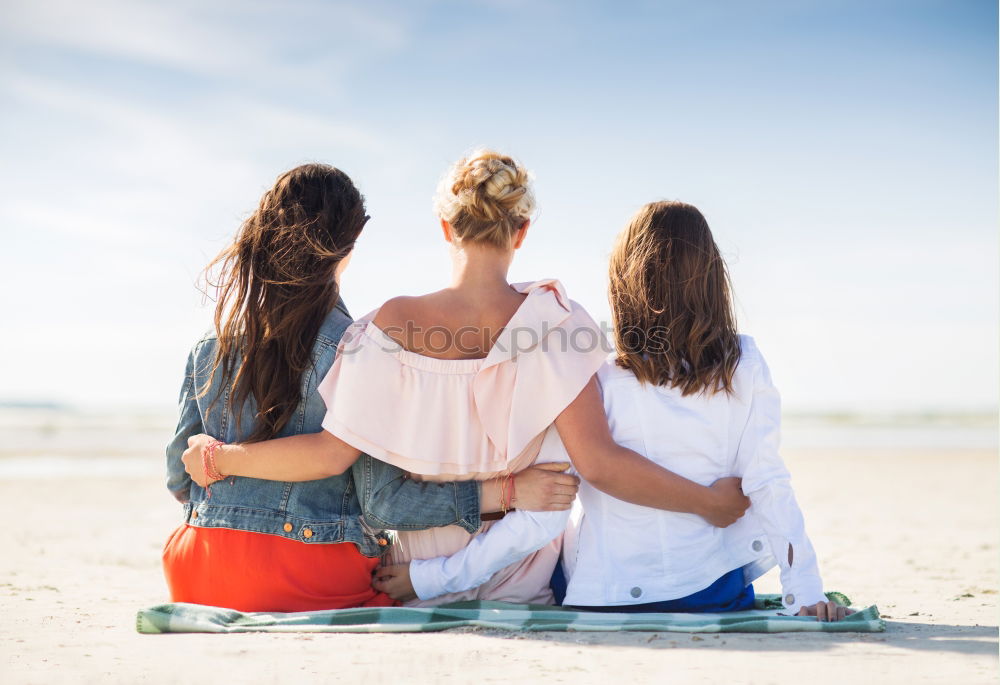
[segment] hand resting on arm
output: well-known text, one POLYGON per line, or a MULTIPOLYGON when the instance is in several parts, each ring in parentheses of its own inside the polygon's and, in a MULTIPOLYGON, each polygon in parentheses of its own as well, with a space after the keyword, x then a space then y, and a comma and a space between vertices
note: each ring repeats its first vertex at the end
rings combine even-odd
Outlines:
POLYGON ((750 505, 749 499, 742 494, 739 478, 723 478, 706 487, 670 472, 634 451, 618 445, 611 436, 596 378, 592 378, 578 396, 554 422, 576 469, 585 480, 598 489, 621 500, 657 509, 697 514, 716 527, 727 527, 739 519, 750 505))
MULTIPOLYGON (((360 455, 360 451, 326 431, 254 443, 219 446, 215 454, 216 466, 223 475, 292 482, 315 480, 343 474, 360 455)), ((571 507, 579 486, 579 477, 564 472, 570 467, 568 463, 547 463, 529 468, 515 476, 516 508, 534 511, 565 511, 571 507)), ((190 437, 182 458, 186 471, 197 484, 204 487, 212 483, 205 473, 202 457, 203 451, 215 438, 200 433, 190 437)), ((497 480, 482 483, 480 511, 484 513, 500 511, 500 486, 497 480)))

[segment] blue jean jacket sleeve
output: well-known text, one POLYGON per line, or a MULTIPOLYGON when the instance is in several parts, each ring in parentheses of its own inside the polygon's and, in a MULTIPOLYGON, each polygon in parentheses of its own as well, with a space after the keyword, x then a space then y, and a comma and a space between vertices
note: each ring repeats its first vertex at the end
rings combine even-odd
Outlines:
POLYGON ((203 426, 197 402, 194 371, 194 350, 188 358, 184 382, 179 397, 179 418, 174 437, 166 448, 167 470, 167 488, 179 502, 185 503, 189 500, 192 481, 186 472, 181 458, 183 453, 187 448, 187 437, 205 432, 203 426))
POLYGON ((413 480, 405 471, 363 454, 352 467, 352 474, 364 517, 370 525, 392 530, 419 530, 457 524, 472 533, 480 528, 480 484, 476 481, 468 481, 443 483, 413 480))

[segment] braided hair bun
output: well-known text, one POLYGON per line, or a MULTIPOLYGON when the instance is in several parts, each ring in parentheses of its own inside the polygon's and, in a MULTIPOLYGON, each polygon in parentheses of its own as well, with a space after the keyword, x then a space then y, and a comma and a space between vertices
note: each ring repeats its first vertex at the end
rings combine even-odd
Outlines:
POLYGON ((530 217, 535 207, 535 200, 528 171, 511 158, 489 150, 479 150, 458 161, 441 180, 435 199, 435 209, 439 217, 447 221, 460 241, 490 244, 505 248, 509 247, 515 234, 530 217))

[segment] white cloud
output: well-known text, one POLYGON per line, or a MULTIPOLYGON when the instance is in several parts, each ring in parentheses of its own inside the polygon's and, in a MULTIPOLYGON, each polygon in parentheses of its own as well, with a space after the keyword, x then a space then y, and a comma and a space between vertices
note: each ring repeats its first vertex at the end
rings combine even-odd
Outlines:
POLYGON ((4 32, 25 41, 55 47, 75 48, 83 51, 198 71, 224 72, 239 66, 242 49, 230 36, 204 26, 194 20, 190 8, 183 3, 138 2, 131 0, 104 0, 82 3, 71 0, 20 1, 4 2, 3 18, 4 32))
POLYGON ((268 160, 314 158, 318 149, 356 150, 362 157, 382 155, 389 147, 368 127, 242 96, 170 108, 140 102, 127 96, 93 91, 74 84, 36 77, 24 72, 9 72, 0 76, 0 82, 24 120, 44 120, 59 112, 73 129, 55 123, 50 130, 64 141, 58 150, 59 160, 44 159, 28 148, 18 163, 0 167, 0 178, 19 190, 0 210, 5 225, 30 227, 57 234, 84 236, 92 240, 138 246, 160 246, 215 223, 220 234, 229 232, 239 214, 252 208, 263 186, 281 170, 268 160), (31 178, 51 174, 53 167, 78 168, 85 177, 62 183, 57 196, 31 178))
POLYGON ((274 0, 202 2, 191 0, 174 0, 168 3, 154 0, 99 0, 83 3, 66 0, 7 0, 3 5, 0 35, 22 44, 71 49, 86 53, 186 71, 193 74, 252 78, 264 83, 269 80, 302 83, 337 70, 337 65, 382 52, 396 50, 406 44, 405 13, 398 10, 378 12, 373 6, 319 1, 287 3, 274 0))

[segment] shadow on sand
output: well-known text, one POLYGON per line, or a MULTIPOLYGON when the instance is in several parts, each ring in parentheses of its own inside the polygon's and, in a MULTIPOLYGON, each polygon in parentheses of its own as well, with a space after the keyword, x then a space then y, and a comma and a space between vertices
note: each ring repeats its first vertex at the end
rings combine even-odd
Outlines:
POLYGON ((458 632, 473 632, 515 640, 536 640, 554 643, 620 648, 625 647, 656 649, 697 648, 723 648, 728 650, 765 651, 782 651, 793 648, 821 652, 847 644, 877 643, 901 649, 928 652, 953 652, 971 655, 987 655, 998 656, 998 627, 886 621, 886 633, 776 633, 772 634, 750 633, 685 633, 561 632, 521 633, 484 629, 459 629, 458 632))

